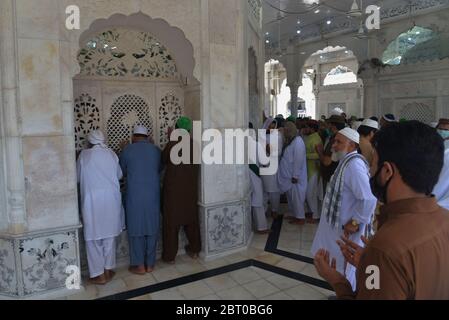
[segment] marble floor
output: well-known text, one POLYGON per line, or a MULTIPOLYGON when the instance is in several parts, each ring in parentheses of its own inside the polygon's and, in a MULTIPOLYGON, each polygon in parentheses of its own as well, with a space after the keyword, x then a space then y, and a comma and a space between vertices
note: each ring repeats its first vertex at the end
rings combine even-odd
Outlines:
POLYGON ((61 299, 64 300, 89 300, 93 299, 120 300, 126 299, 133 300, 256 300, 322 300, 333 294, 328 285, 320 277, 314 268, 309 250, 317 225, 292 226, 284 219, 279 219, 273 222, 273 232, 269 235, 254 235, 250 246, 247 250, 222 258, 211 261, 193 260, 185 255, 177 257, 176 264, 171 265, 158 261, 153 273, 142 276, 130 274, 126 268, 119 269, 114 279, 105 286, 85 285, 83 290, 61 299))

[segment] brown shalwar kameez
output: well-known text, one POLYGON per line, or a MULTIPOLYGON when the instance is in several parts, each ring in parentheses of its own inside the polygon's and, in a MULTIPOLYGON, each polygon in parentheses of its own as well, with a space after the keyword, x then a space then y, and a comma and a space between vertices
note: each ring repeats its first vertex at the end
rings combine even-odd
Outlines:
POLYGON ((369 300, 373 299, 388 300, 449 300, 449 211, 438 206, 436 199, 429 197, 403 200, 391 203, 381 207, 379 218, 379 230, 362 255, 357 271, 357 292, 353 292, 349 283, 345 279, 333 285, 339 299, 352 299, 369 300), (367 271, 372 266, 379 267, 380 288, 371 288, 366 286, 370 281, 372 271, 367 271))
POLYGON ((199 165, 193 164, 193 143, 191 139, 190 147, 191 145, 191 164, 186 164, 174 165, 170 158, 171 150, 178 142, 171 142, 167 145, 162 154, 162 160, 166 169, 164 180, 162 199, 163 223, 163 250, 162 257, 164 261, 170 262, 174 261, 178 250, 178 238, 180 229, 183 225, 189 243, 185 248, 188 254, 198 254, 201 250, 200 227, 199 223, 198 202, 198 181, 199 165))

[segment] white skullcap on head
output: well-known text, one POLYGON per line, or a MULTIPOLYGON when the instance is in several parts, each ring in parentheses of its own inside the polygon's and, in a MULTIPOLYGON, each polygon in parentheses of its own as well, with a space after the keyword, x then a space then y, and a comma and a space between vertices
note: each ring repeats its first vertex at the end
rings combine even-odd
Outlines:
POLYGON ((383 119, 387 122, 394 123, 392 122, 397 122, 394 116, 395 115, 389 114, 387 114, 383 116, 383 119))
POLYGON ((353 121, 352 128, 353 129, 357 131, 358 129, 362 124, 362 122, 358 121, 355 121, 354 123, 353 121))
POLYGON ((430 125, 431 127, 436 128, 437 128, 439 123, 437 122, 431 122, 430 125))
POLYGON ((338 107, 336 108, 331 111, 331 115, 335 115, 340 116, 345 112, 340 108, 338 107))
POLYGON ((137 125, 134 129, 133 134, 136 134, 148 136, 148 130, 145 126, 139 125, 137 125))
POLYGON ((104 145, 105 141, 105 139, 104 135, 101 130, 94 130, 96 131, 91 131, 88 135, 88 140, 90 144, 95 145, 104 145))
POLYGON ((360 144, 360 136, 358 132, 350 128, 345 128, 338 132, 341 134, 352 141, 358 144, 360 144))
POLYGON ((379 130, 379 123, 376 121, 369 119, 365 119, 362 123, 361 125, 364 126, 376 129, 377 130, 379 130))

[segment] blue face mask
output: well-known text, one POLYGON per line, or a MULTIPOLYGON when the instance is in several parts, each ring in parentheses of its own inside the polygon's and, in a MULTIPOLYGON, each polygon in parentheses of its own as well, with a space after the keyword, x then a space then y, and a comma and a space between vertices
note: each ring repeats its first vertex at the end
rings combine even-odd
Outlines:
POLYGON ((439 129, 437 130, 438 132, 444 140, 445 140, 449 139, 449 130, 443 130, 439 129))

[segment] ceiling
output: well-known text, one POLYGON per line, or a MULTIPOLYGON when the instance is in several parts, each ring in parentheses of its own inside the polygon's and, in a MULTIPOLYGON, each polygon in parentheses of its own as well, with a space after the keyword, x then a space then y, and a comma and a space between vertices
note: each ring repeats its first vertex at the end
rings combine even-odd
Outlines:
MULTIPOLYGON (((354 18, 348 17, 347 12, 350 10, 354 0, 262 0, 264 13, 263 20, 264 31, 266 38, 269 42, 268 46, 276 46, 280 37, 282 43, 296 39, 303 40, 314 35, 320 34, 320 30, 324 29, 326 34, 332 32, 332 26, 339 24, 347 24, 357 28, 361 21, 354 18), (301 29, 300 35, 296 32, 301 29)), ((411 1, 407 0, 362 0, 364 9, 369 5, 377 5, 381 7, 391 7, 397 5, 406 5, 411 1)), ((360 8, 361 0, 357 0, 360 8)))

